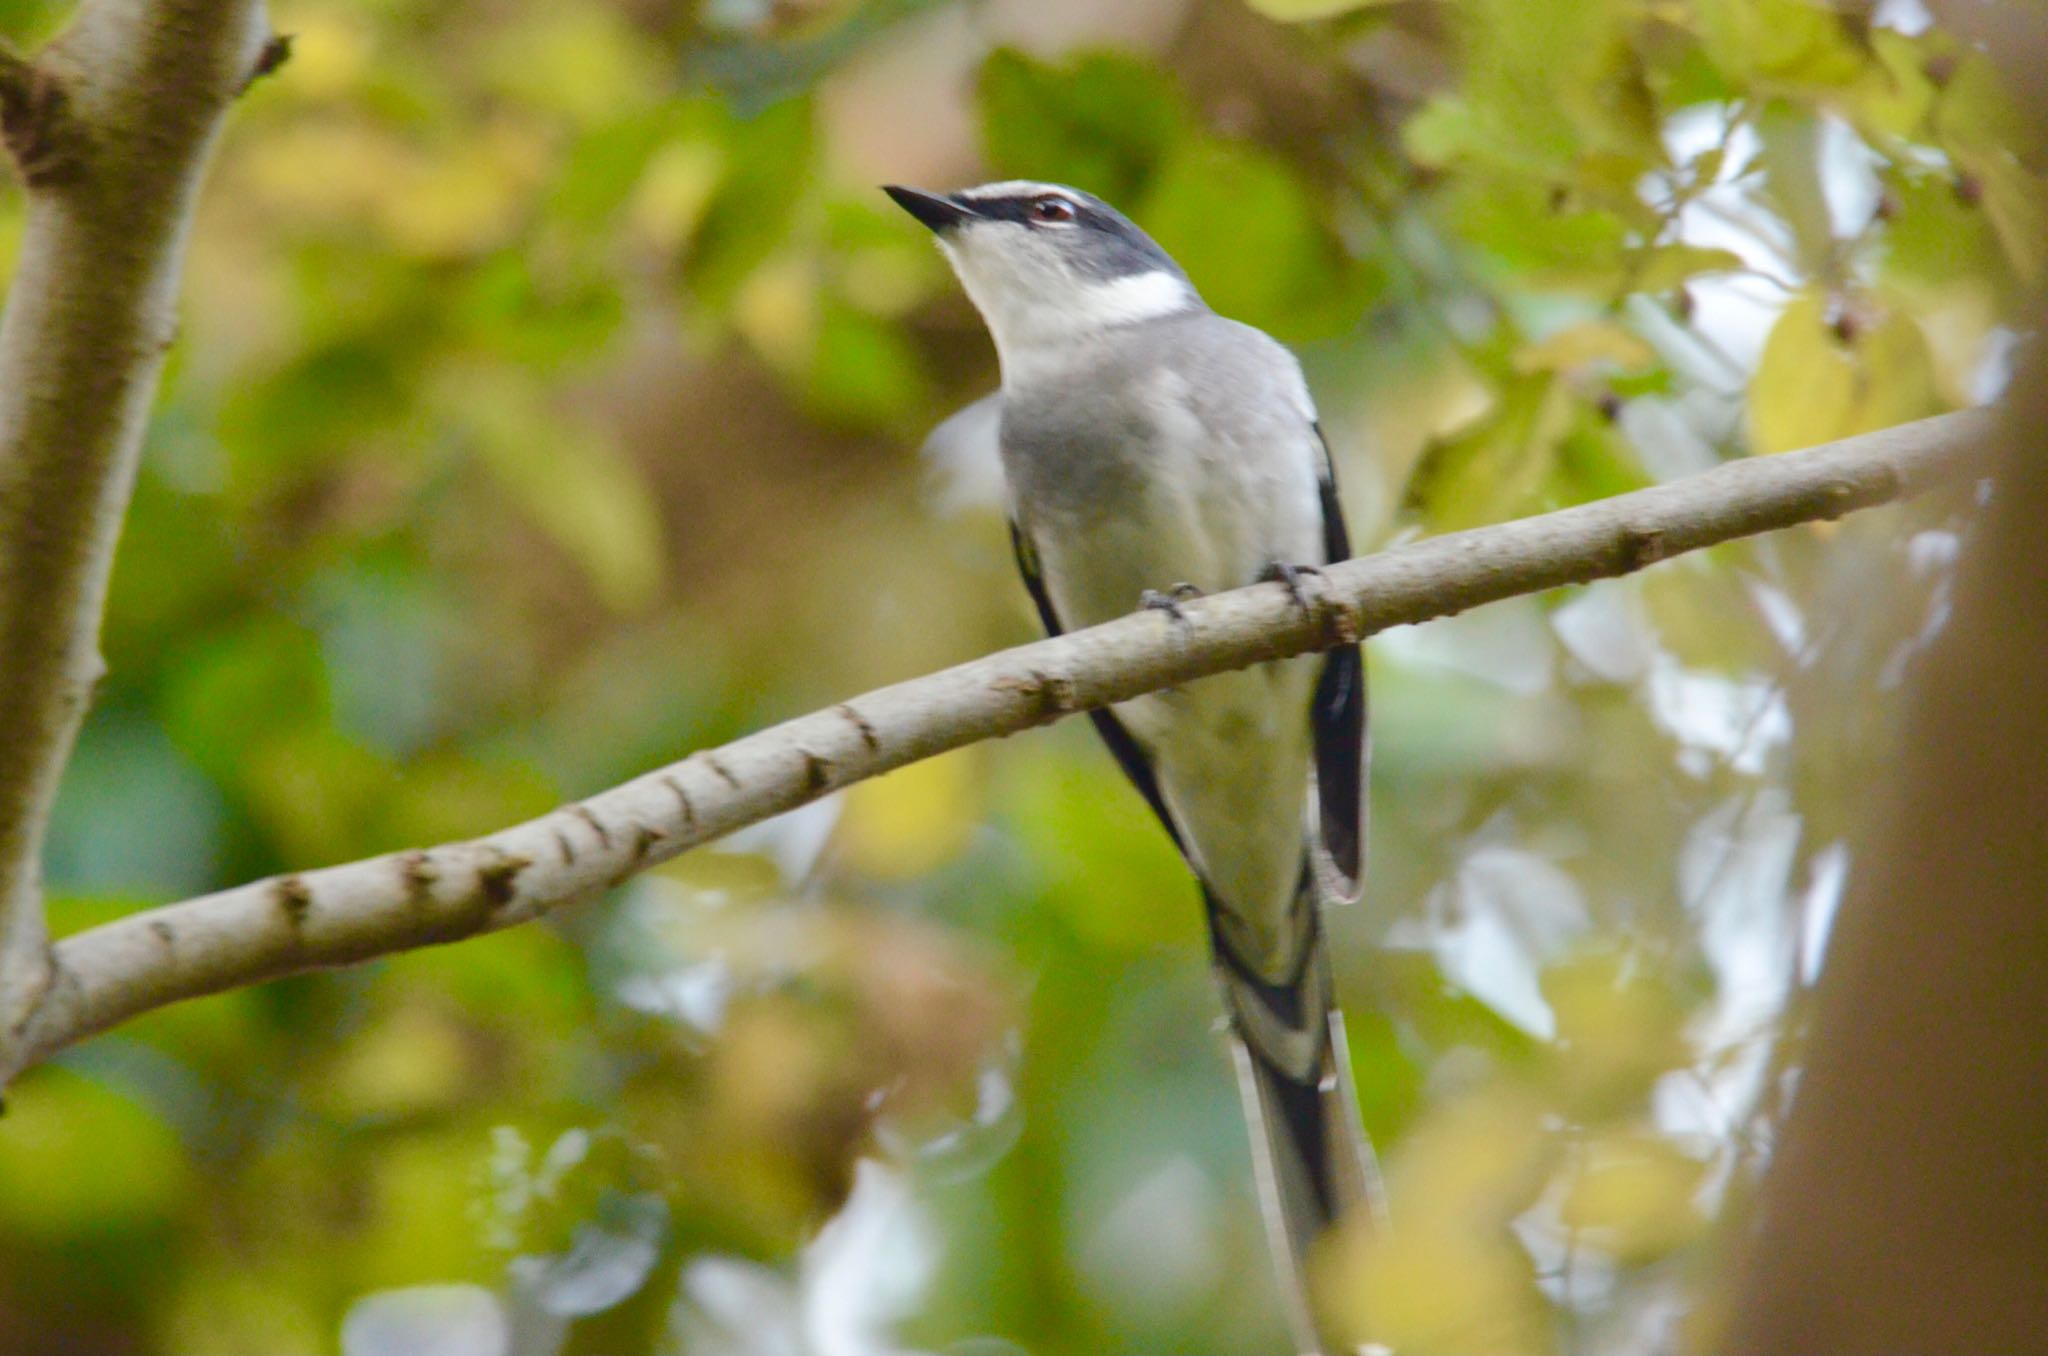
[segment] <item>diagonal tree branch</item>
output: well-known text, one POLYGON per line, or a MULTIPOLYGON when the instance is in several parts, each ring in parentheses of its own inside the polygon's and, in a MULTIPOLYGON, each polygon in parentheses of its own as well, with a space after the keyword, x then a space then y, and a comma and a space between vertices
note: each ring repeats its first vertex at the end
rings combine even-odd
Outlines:
POLYGON ((0 141, 29 192, 26 225, 0 328, 0 1061, 40 1002, 53 973, 45 938, 38 863, 48 811, 99 674, 98 635, 106 582, 164 352, 174 334, 176 290, 194 198, 222 115, 248 77, 264 37, 261 0, 86 0, 65 32, 32 60, 0 50, 0 141))
POLYGON ((1185 604, 1183 623, 1153 612, 1023 646, 876 691, 754 734, 484 838, 274 878, 140 913, 65 939, 54 948, 56 978, 1 1079, 65 1046, 142 1012, 186 998, 511 926, 599 890, 694 846, 912 761, 1231 668, 1335 646, 1393 625, 1420 622, 1520 594, 1627 573, 1681 552, 1885 502, 1984 472, 1988 413, 1952 414, 1798 453, 1740 461, 1679 482, 1512 523, 1425 540, 1322 571, 1320 596, 1302 606, 1280 585, 1257 585, 1185 604))

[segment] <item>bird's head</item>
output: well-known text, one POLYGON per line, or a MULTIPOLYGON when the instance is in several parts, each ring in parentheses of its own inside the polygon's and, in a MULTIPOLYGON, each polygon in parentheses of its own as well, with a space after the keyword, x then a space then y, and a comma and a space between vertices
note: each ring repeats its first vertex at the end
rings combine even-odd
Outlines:
POLYGON ((1076 338, 1201 307, 1202 303, 1180 267, 1129 219, 1093 196, 1066 186, 1011 180, 942 195, 891 185, 883 190, 934 233, 966 291, 988 325, 1007 372, 1012 362, 1033 352, 1070 347, 1076 338))

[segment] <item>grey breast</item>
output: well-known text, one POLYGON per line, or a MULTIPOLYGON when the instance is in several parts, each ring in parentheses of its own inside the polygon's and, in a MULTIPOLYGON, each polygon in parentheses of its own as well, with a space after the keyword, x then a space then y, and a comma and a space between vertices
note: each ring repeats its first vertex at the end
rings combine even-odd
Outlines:
MULTIPOLYGON (((1273 558, 1312 563, 1320 559, 1320 527, 1306 519, 1315 512, 1316 453, 1306 394, 1292 355, 1261 332, 1203 311, 1122 328, 1079 341, 1066 362, 1006 390, 1001 436, 1004 469, 1019 521, 1038 542, 1147 521, 1163 530, 1187 525, 1190 514, 1246 539, 1233 544, 1224 576, 1195 581, 1207 587, 1235 587, 1273 558)), ((1156 587, 1191 575, 1143 581, 1156 587)), ((1116 599, 1121 611, 1133 606, 1134 596, 1116 599)), ((1172 549, 1161 541, 1142 554, 1172 549)))
POLYGON ((1176 356, 1171 339, 1186 326, 1160 321, 1078 341, 1068 366, 1005 390, 1000 444, 1005 473, 1021 516, 1093 519, 1128 501, 1159 468, 1161 428, 1145 393, 1176 356))

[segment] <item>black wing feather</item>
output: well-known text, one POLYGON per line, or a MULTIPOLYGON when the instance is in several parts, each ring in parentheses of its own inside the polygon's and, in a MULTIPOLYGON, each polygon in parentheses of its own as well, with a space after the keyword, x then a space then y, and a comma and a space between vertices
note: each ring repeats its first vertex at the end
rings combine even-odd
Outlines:
MULTIPOLYGON (((1147 753, 1109 708, 1097 708, 1087 713, 1124 772, 1149 805, 1185 858, 1188 852, 1166 806, 1147 753)), ((1017 522, 1011 520, 1010 533, 1017 566, 1048 637, 1065 633, 1036 567, 1035 557, 1017 522)))
MULTIPOLYGON (((1365 834, 1365 780, 1367 760, 1367 690, 1361 646, 1352 644, 1328 652, 1311 707, 1323 847, 1348 886, 1354 889, 1360 877, 1365 834)), ((1315 431, 1323 453, 1320 481, 1326 563, 1333 564, 1352 556, 1326 440, 1318 424, 1315 431)))

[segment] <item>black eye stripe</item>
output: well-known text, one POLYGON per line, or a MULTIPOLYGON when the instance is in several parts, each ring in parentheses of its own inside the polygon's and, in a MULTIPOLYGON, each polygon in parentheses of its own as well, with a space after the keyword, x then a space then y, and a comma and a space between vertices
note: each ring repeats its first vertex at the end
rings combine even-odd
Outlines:
POLYGON ((1074 267, 1090 276, 1107 279, 1149 272, 1162 272, 1184 278, 1179 266, 1135 224, 1109 205, 1081 191, 1059 192, 1049 186, 1028 191, 981 195, 961 193, 950 200, 980 219, 1013 222, 1035 232, 1042 241, 1058 241, 1064 255, 1074 267), (1072 219, 1057 223, 1043 222, 1034 216, 1036 205, 1053 197, 1073 207, 1072 219))
POLYGON ((984 218, 1028 224, 1042 223, 1043 219, 1037 216, 1037 205, 1051 198, 1066 205, 1073 213, 1067 220, 1077 222, 1092 221, 1095 215, 1084 205, 1059 195, 1033 194, 995 198, 962 199, 965 206, 984 218))

